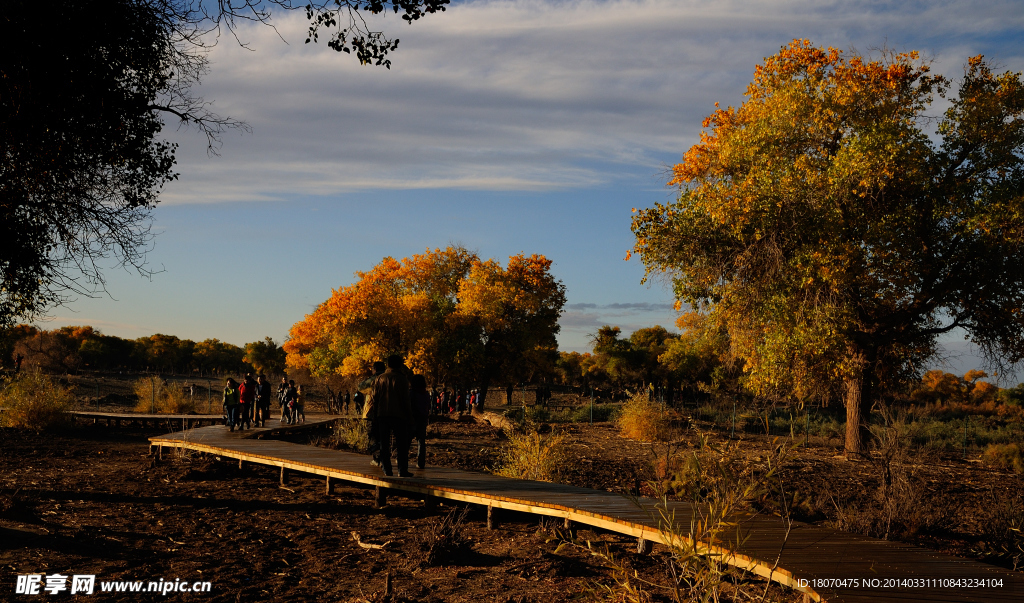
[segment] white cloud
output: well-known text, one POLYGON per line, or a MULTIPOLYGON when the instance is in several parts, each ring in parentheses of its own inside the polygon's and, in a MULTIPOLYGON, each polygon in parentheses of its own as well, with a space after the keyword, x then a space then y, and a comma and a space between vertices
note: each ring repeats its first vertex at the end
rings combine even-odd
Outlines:
POLYGON ((570 2, 527 0, 465 2, 409 26, 391 14, 381 27, 402 40, 391 70, 358 66, 351 55, 339 55, 321 45, 303 45, 307 24, 301 10, 277 16, 277 28, 291 44, 283 44, 274 30, 260 26, 243 27, 239 33, 254 51, 242 48, 226 37, 211 52, 213 68, 201 90, 223 112, 251 123, 253 135, 226 135, 222 158, 207 158, 198 136, 173 133, 171 138, 183 144, 179 152, 182 180, 167 187, 166 203, 283 198, 293 194, 325 195, 378 188, 443 188, 522 190, 592 187, 618 182, 648 185, 650 177, 688 148, 715 101, 737 104, 756 64, 795 37, 807 37, 820 44, 864 49, 889 44, 898 49, 918 48, 935 57, 937 68, 956 74, 967 54, 992 49, 1009 69, 1024 66, 1018 44, 1024 13, 1017 2, 886 2, 611 0, 570 2))

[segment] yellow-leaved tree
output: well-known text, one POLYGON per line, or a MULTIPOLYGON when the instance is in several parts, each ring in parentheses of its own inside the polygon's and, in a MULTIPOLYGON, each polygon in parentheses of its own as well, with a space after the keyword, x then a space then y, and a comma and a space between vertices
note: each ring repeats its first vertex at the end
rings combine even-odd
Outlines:
POLYGON ((731 354, 743 363, 743 384, 757 395, 805 399, 839 397, 847 407, 846 450, 849 456, 862 454, 868 409, 879 394, 919 374, 939 335, 961 328, 995 363, 1024 360, 1024 263, 1018 261, 1024 251, 1024 94, 1020 73, 994 73, 981 56, 969 60, 959 90, 940 121, 927 116, 935 95, 948 93, 949 81, 933 74, 916 53, 888 53, 872 59, 796 40, 757 67, 742 106, 719 109, 706 119, 700 140, 675 167, 671 184, 680 188, 678 200, 639 211, 633 221, 637 252, 649 271, 669 274, 676 297, 704 315, 708 330, 727 334, 731 354))
POLYGON ((388 257, 368 272, 357 272, 357 282, 339 289, 291 329, 289 339, 284 343, 288 367, 308 370, 315 376, 322 377, 334 374, 358 379, 369 374, 373 362, 393 353, 402 353, 411 369, 427 376, 433 384, 478 385, 483 392, 494 379, 555 353, 558 319, 565 301, 564 286, 550 274, 551 262, 542 256, 511 256, 506 268, 494 260, 483 261, 462 246, 450 246, 399 260, 388 257))

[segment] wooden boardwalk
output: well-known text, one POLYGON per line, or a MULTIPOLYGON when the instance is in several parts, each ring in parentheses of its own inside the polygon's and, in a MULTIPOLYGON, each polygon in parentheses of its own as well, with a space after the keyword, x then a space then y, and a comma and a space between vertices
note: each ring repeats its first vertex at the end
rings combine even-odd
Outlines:
MULTIPOLYGON (((727 562, 807 594, 809 600, 851 603, 886 602, 1024 602, 1024 574, 1017 573, 903 544, 871 539, 794 522, 787 540, 785 524, 779 518, 760 515, 737 516, 746 540, 733 552, 705 543, 701 547, 710 554, 724 554, 727 562)), ((332 480, 350 482, 396 494, 438 498, 559 518, 650 541, 668 543, 661 530, 653 499, 634 500, 618 494, 558 484, 513 479, 443 467, 429 466, 411 478, 386 477, 362 455, 261 438, 280 429, 296 429, 270 420, 266 429, 229 432, 224 426, 202 427, 149 439, 160 455, 164 448, 184 448, 281 468, 283 480, 287 470, 323 476, 330 491, 332 480)), ((670 503, 678 525, 688 527, 695 510, 687 503, 670 503)), ((311 415, 304 427, 322 424, 335 418, 311 415)))

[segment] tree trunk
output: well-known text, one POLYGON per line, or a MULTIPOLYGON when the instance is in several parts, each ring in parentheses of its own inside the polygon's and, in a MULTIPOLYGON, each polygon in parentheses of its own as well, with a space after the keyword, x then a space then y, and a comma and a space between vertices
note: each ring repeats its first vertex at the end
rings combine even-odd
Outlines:
POLYGON ((861 458, 865 453, 865 443, 869 433, 866 418, 866 408, 870 408, 871 400, 871 374, 865 369, 861 374, 847 379, 843 385, 846 414, 845 452, 847 459, 861 458))
POLYGON ((485 372, 479 387, 479 394, 477 402, 477 408, 472 411, 481 413, 484 412, 487 395, 491 381, 491 378, 489 374, 485 372))

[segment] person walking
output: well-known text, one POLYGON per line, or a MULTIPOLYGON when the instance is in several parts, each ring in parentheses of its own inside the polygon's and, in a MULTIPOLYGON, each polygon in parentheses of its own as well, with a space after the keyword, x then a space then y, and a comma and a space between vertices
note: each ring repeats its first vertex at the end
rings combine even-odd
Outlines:
POLYGON ((299 417, 301 417, 301 422, 304 423, 306 419, 304 412, 305 398, 305 393, 303 385, 297 385, 294 401, 294 422, 299 422, 299 417))
POLYGON ((412 418, 409 381, 405 375, 405 367, 401 356, 393 355, 387 358, 387 369, 373 381, 373 402, 376 411, 380 443, 380 461, 382 470, 387 477, 392 475, 391 450, 392 438, 396 442, 399 477, 413 477, 408 468, 410 439, 408 434, 412 418))
POLYGON ((272 391, 271 385, 262 373, 257 376, 256 399, 256 426, 266 427, 266 422, 270 414, 270 410, 272 391))
POLYGON ((426 434, 432 403, 430 394, 427 390, 425 377, 421 374, 414 374, 411 379, 411 403, 413 414, 413 435, 418 442, 417 451, 417 468, 424 469, 426 458, 426 434))
POLYGON ((368 451, 371 456, 371 464, 380 467, 380 452, 381 448, 377 416, 377 410, 374 398, 374 385, 378 377, 386 371, 386 364, 378 361, 373 364, 373 375, 359 384, 359 394, 362 398, 362 411, 361 415, 366 424, 368 436, 368 451), (364 389, 367 393, 363 394, 364 389))
POLYGON ((226 422, 231 432, 233 432, 239 420, 239 393, 237 384, 233 378, 227 378, 223 394, 223 406, 226 416, 226 422))
POLYGON ((239 419, 243 429, 251 427, 252 421, 252 416, 256 395, 256 383, 252 378, 251 374, 246 374, 245 378, 239 389, 240 406, 239 413, 239 419))
POLYGON ((281 411, 281 423, 286 424, 290 423, 290 410, 287 403, 287 396, 289 388, 287 377, 282 377, 280 384, 278 386, 277 395, 279 404, 281 411))
POLYGON ((287 410, 287 424, 294 424, 297 420, 297 413, 296 408, 298 396, 298 392, 294 380, 288 380, 288 385, 285 394, 284 406, 287 410))

